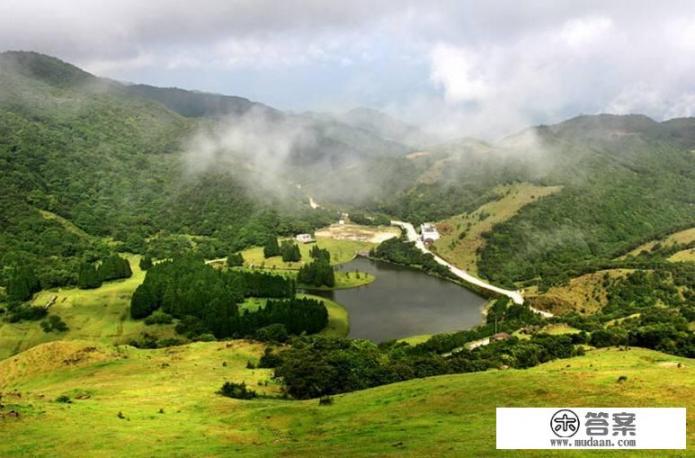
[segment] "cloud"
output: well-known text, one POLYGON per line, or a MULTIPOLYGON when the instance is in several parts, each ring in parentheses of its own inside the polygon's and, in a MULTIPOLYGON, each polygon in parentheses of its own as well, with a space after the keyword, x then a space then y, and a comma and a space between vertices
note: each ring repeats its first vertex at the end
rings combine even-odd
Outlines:
POLYGON ((600 39, 612 26, 612 21, 609 17, 600 16, 598 17, 578 18, 567 21, 562 28, 560 34, 563 40, 571 47, 578 47, 596 44, 600 39))
POLYGON ((579 113, 640 110, 658 119, 693 111, 693 87, 691 75, 695 72, 695 14, 690 1, 674 0, 656 3, 645 0, 582 1, 556 0, 522 2, 505 0, 487 2, 443 0, 434 3, 411 0, 328 2, 313 0, 199 0, 194 3, 162 0, 71 0, 6 0, 0 3, 0 43, 6 49, 29 49, 56 55, 101 75, 125 80, 242 95, 287 109, 341 109, 358 105, 373 106, 450 135, 502 135, 527 123, 554 122, 579 113))

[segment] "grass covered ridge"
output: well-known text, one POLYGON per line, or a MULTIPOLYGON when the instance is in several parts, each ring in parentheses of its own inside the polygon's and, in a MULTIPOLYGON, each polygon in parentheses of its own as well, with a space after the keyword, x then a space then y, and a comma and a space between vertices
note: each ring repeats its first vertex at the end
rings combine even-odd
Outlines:
MULTIPOLYGON (((270 379, 270 370, 246 369, 247 360, 255 361, 262 352, 261 346, 244 341, 194 343, 160 350, 117 349, 100 346, 88 353, 100 355, 88 360, 74 357, 93 344, 55 342, 0 362, 0 388, 6 408, 20 411, 20 419, 4 420, 0 435, 0 455, 17 456, 101 456, 111 449, 132 456, 171 455, 240 456, 320 456, 345 454, 349 449, 351 456, 449 455, 486 456, 596 456, 590 452, 494 452, 495 406, 683 406, 688 408, 688 423, 695 421, 693 361, 643 349, 590 351, 586 356, 552 362, 526 370, 491 371, 414 380, 334 397, 334 404, 320 407, 317 400, 293 401, 264 397, 253 401, 238 401, 215 394, 224 381, 243 382, 263 395, 274 396, 281 390, 270 379), (47 376, 40 372, 20 371, 16 368, 51 361, 56 369, 47 376), (53 402, 60 395, 70 396, 72 404, 53 402), (616 382, 620 376, 628 377, 624 383, 616 382), (70 365, 61 361, 78 359, 70 365)), ((690 427, 687 441, 689 449, 695 445, 695 435, 690 427)), ((653 456, 652 452, 620 453, 625 456, 653 456)), ((661 456, 682 456, 682 451, 664 452, 661 456)))

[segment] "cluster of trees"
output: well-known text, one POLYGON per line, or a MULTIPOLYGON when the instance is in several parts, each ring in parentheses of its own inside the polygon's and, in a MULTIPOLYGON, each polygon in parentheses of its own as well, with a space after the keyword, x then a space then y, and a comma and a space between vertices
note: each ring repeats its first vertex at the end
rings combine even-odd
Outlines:
POLYGON ((271 235, 267 240, 264 245, 263 249, 264 257, 267 258, 278 256, 280 255, 280 248, 277 237, 276 235, 271 235))
POLYGON ((284 262, 297 262, 301 260, 301 253, 298 245, 290 240, 283 240, 281 244, 278 243, 277 235, 271 235, 266 241, 263 248, 264 256, 266 258, 281 256, 284 262))
POLYGON ((240 267, 244 265, 244 259, 242 254, 240 253, 234 253, 232 254, 227 256, 227 258, 226 262, 228 267, 240 267))
POLYGON ((147 255, 146 255, 141 258, 139 262, 139 266, 141 270, 146 271, 150 269, 153 265, 153 260, 151 256, 147 255))
POLYGON ((128 278, 132 276, 132 271, 128 260, 117 255, 113 254, 105 258, 97 265, 90 262, 83 262, 78 273, 78 287, 82 289, 91 289, 100 287, 103 282, 118 279, 128 278))
POLYGON ((306 264, 299 269, 297 280, 300 284, 320 287, 324 286, 329 287, 335 286, 335 273, 333 267, 330 263, 330 252, 326 249, 321 249, 315 244, 310 251, 313 262, 306 264))
POLYGON ((216 338, 241 337, 254 337, 257 331, 275 324, 283 325, 285 334, 313 333, 325 328, 328 319, 325 307, 321 301, 295 298, 295 283, 292 278, 255 271, 216 270, 195 257, 188 256, 158 263, 147 272, 144 282, 135 290, 131 302, 131 316, 136 319, 149 317, 155 311, 179 319, 176 330, 192 339, 210 333, 216 338), (248 296, 271 298, 265 306, 254 312, 242 312, 238 305, 248 296))
POLYGON ((410 379, 438 375, 486 370, 490 368, 508 367, 525 368, 558 358, 566 358, 582 353, 581 348, 576 348, 571 336, 536 335, 525 341, 513 338, 470 350, 463 349, 447 356, 406 344, 392 343, 378 345, 367 341, 313 336, 293 339, 290 347, 279 351, 266 353, 261 359, 261 367, 274 367, 275 376, 281 379, 288 394, 299 399, 303 399, 342 393, 410 379))
POLYGON ((430 273, 447 278, 455 278, 448 268, 436 262, 431 254, 422 252, 416 247, 414 242, 410 242, 397 238, 393 238, 385 241, 370 251, 370 256, 398 264, 406 265, 416 267, 430 273))
POLYGON ((301 253, 298 245, 293 242, 288 240, 284 240, 280 246, 280 254, 284 262, 297 262, 301 260, 301 253))
POLYGON ((35 293, 41 290, 41 284, 33 269, 29 266, 18 266, 11 272, 7 286, 7 297, 10 302, 23 302, 29 300, 33 295, 35 293))
POLYGON ((382 226, 386 226, 390 225, 390 218, 382 213, 368 214, 357 212, 352 212, 349 217, 351 222, 361 225, 382 226))

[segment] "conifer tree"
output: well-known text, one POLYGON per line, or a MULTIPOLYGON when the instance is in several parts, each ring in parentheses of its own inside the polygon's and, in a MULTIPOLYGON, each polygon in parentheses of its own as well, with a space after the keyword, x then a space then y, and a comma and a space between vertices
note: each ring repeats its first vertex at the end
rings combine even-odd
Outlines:
POLYGON ((280 255, 280 247, 277 240, 277 236, 269 236, 264 247, 264 258, 268 258, 280 255))

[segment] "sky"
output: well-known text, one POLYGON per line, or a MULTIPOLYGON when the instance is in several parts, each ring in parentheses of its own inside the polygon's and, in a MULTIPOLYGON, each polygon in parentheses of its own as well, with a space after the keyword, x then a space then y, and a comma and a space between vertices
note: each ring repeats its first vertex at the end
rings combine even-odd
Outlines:
POLYGON ((197 0, 193 2, 158 0, 3 0, 0 4, 0 49, 31 50, 56 56, 98 75, 127 81, 237 95, 287 110, 340 112, 360 105, 378 109, 449 137, 499 137, 532 124, 553 123, 582 113, 644 113, 658 120, 695 115, 695 1, 586 0, 510 1, 439 1, 197 0))

